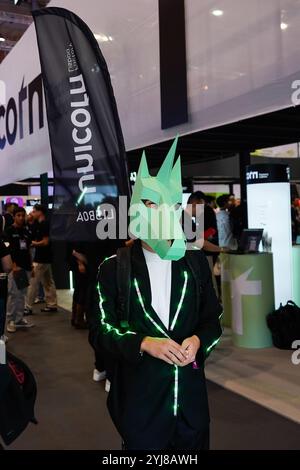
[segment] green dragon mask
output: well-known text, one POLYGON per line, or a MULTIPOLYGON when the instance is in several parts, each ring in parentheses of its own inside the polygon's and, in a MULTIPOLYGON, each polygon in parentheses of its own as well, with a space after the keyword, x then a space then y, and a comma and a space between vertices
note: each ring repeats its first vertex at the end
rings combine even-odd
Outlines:
POLYGON ((130 222, 129 231, 133 236, 142 240, 150 246, 162 259, 169 260, 178 260, 184 256, 186 248, 186 240, 180 221, 182 213, 181 205, 182 201, 181 164, 179 156, 174 166, 174 161, 178 137, 176 137, 156 177, 150 176, 147 163, 145 152, 143 153, 132 195, 129 212, 130 218, 130 222))

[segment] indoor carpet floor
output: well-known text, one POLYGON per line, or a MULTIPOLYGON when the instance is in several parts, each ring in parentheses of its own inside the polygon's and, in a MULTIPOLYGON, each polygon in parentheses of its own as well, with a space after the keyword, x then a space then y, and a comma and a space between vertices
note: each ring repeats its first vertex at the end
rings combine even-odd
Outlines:
MULTIPOLYGON (((106 408, 106 394, 104 390, 104 382, 96 383, 92 381, 93 363, 93 353, 87 341, 87 332, 73 329, 70 325, 70 313, 62 309, 55 313, 38 313, 40 306, 35 308, 35 315, 28 318, 36 323, 34 328, 9 334, 7 349, 21 358, 30 366, 36 378, 38 386, 38 394, 36 406, 36 415, 39 425, 29 425, 23 433, 8 449, 59 449, 71 450, 80 449, 109 450, 120 449, 121 440, 111 421, 106 408)), ((208 381, 211 421, 211 449, 229 449, 233 450, 248 449, 300 449, 300 426, 293 422, 213 383, 208 381)))

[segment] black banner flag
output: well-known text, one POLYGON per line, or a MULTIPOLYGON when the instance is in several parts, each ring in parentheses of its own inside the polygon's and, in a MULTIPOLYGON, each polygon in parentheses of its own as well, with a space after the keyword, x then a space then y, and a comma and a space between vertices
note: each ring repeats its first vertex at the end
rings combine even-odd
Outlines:
MULTIPOLYGON (((128 173, 124 143, 116 104, 106 63, 92 32, 80 18, 71 12, 61 8, 52 7, 34 11, 33 15, 36 29, 45 94, 54 176, 54 202, 51 223, 51 237, 57 240, 80 241, 96 241, 96 227, 99 221, 106 217, 118 219, 118 195, 129 195, 128 173), (111 211, 101 209, 110 203, 116 209, 111 211)), ((121 215, 126 219, 126 214, 121 215)))

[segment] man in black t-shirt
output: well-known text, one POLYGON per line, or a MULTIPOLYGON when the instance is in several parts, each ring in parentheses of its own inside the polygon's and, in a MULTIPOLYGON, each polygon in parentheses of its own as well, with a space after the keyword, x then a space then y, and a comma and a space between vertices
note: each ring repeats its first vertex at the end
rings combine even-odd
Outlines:
POLYGON ((32 214, 37 223, 34 225, 32 245, 35 249, 34 261, 33 265, 34 269, 34 276, 31 280, 26 299, 26 309, 27 313, 31 313, 33 304, 38 292, 39 283, 41 283, 45 293, 46 303, 46 307, 40 310, 44 312, 48 312, 57 311, 57 300, 55 284, 53 278, 51 265, 52 259, 52 253, 49 235, 49 224, 46 218, 46 209, 43 205, 36 204, 33 209, 32 214))
POLYGON ((13 264, 13 268, 8 277, 7 321, 7 332, 14 333, 19 327, 28 328, 34 326, 24 318, 25 298, 31 275, 32 267, 32 262, 30 252, 30 248, 31 240, 25 226, 25 217, 26 213, 24 208, 19 207, 14 210, 14 223, 6 229, 4 237, 9 244, 9 248, 13 264))
POLYGON ((18 207, 17 204, 11 202, 4 204, 4 208, 5 214, 4 212, 5 225, 4 229, 6 229, 14 223, 14 212, 17 207, 18 207))
POLYGON ((1 235, 0 242, 0 339, 4 339, 4 330, 6 315, 7 289, 7 277, 12 268, 12 262, 10 254, 8 249, 3 241, 1 235))

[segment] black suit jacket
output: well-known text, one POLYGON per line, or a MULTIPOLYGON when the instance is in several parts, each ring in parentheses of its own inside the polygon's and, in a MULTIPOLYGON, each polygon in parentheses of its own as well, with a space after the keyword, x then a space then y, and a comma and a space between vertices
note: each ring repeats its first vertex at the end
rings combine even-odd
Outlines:
POLYGON ((129 448, 142 449, 163 449, 171 439, 176 423, 178 412, 182 413, 191 426, 196 430, 204 429, 208 426, 209 416, 204 370, 204 361, 222 333, 219 318, 222 310, 217 300, 212 283, 210 270, 204 254, 200 251, 194 251, 193 256, 197 257, 202 275, 202 290, 200 307, 197 312, 195 294, 196 284, 185 258, 172 263, 172 280, 170 310, 170 326, 181 298, 185 271, 188 277, 185 295, 179 315, 173 331, 167 330, 151 306, 151 289, 148 271, 140 243, 134 243, 131 254, 132 267, 131 280, 129 333, 122 334, 117 314, 117 294, 116 258, 110 258, 101 265, 99 275, 100 303, 100 311, 93 326, 94 344, 103 347, 114 360, 115 364, 108 401, 108 407, 113 421, 129 448), (144 336, 165 337, 145 314, 138 298, 134 280, 138 282, 145 309, 154 321, 171 338, 179 344, 186 338, 196 334, 200 339, 201 345, 197 355, 198 369, 194 369, 192 364, 178 368, 178 399, 177 416, 174 412, 175 374, 175 367, 145 353, 140 355, 140 346, 144 336))

